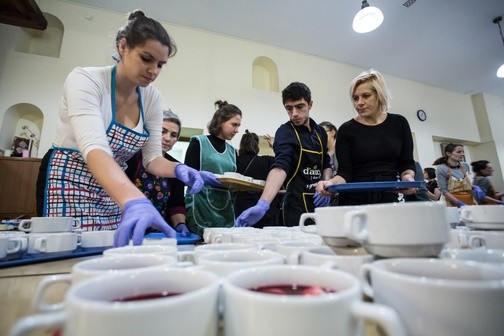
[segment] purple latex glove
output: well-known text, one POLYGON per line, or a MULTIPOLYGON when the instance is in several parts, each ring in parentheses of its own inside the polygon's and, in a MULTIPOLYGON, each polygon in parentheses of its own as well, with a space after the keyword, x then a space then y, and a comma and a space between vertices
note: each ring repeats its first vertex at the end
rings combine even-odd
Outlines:
POLYGON ((270 204, 266 200, 260 199, 255 206, 251 207, 243 212, 236 220, 235 227, 247 227, 252 226, 260 220, 270 208, 270 204))
POLYGON ((200 171, 200 174, 205 184, 205 185, 214 186, 219 186, 221 183, 216 177, 213 173, 206 171, 200 171))
POLYGON ((466 204, 461 201, 457 200, 455 204, 456 204, 456 206, 460 208, 461 207, 466 206, 466 204))
POLYGON ((188 191, 189 194, 194 194, 199 192, 204 186, 204 182, 200 173, 200 172, 184 164, 178 164, 175 168, 175 174, 176 178, 183 182, 191 188, 188 191))
POLYGON ((186 224, 184 223, 179 223, 176 227, 175 229, 177 233, 178 233, 183 237, 189 236, 190 234, 190 232, 186 224))
POLYGON ((157 210, 147 198, 137 198, 127 202, 124 207, 121 221, 116 231, 114 238, 114 246, 117 247, 128 245, 131 237, 133 241, 133 245, 141 245, 147 228, 151 227, 164 233, 167 237, 176 238, 176 233, 166 222, 157 210))
POLYGON ((482 201, 485 197, 485 194, 482 189, 478 186, 472 186, 473 195, 478 201, 482 201))
POLYGON ((317 192, 316 191, 313 197, 313 202, 315 207, 325 207, 329 205, 331 198, 331 196, 322 196, 317 192))

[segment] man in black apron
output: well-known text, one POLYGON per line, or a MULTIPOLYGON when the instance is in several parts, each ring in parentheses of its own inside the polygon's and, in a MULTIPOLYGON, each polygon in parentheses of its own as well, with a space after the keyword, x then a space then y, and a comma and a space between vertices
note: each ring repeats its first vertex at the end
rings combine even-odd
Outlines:
POLYGON ((315 187, 318 181, 330 179, 332 174, 330 166, 330 159, 327 153, 327 136, 325 130, 309 117, 309 112, 312 106, 311 93, 308 87, 304 83, 293 82, 282 91, 283 104, 289 116, 290 121, 280 126, 276 132, 273 147, 275 154, 275 161, 267 177, 265 188, 257 204, 243 212, 236 220, 236 226, 249 226, 253 225, 262 218, 280 189, 285 184, 286 191, 282 205, 283 215, 284 226, 299 226, 299 219, 302 213, 313 212, 315 207, 327 206, 330 200, 330 196, 321 196, 315 192, 315 187))

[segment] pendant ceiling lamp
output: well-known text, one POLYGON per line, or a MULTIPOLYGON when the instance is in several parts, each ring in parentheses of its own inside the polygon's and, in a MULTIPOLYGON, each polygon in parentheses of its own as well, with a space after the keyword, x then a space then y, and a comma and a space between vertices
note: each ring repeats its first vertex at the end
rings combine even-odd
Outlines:
POLYGON ((372 6, 368 4, 367 0, 363 0, 362 3, 361 9, 354 18, 353 23, 353 30, 358 33, 366 33, 374 30, 379 27, 382 23, 384 18, 383 14, 379 8, 372 6))
MULTIPOLYGON (((497 24, 499 28, 499 32, 504 46, 504 37, 500 23, 502 19, 502 16, 499 16, 493 19, 493 23, 497 24)), ((498 76, 496 77, 504 78, 504 62, 498 69, 496 75, 498 76)))

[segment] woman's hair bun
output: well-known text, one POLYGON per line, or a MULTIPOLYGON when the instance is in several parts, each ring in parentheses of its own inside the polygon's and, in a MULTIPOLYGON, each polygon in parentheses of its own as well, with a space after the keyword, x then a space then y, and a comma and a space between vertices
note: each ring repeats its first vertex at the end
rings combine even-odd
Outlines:
POLYGON ((131 12, 130 11, 128 18, 128 20, 131 20, 136 19, 141 17, 145 17, 145 14, 140 10, 135 10, 131 12))

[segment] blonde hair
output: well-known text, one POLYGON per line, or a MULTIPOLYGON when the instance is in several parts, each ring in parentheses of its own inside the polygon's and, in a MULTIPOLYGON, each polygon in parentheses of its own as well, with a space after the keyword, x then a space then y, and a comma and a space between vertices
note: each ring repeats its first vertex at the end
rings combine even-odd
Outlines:
POLYGON ((376 93, 378 100, 378 106, 381 113, 387 111, 390 107, 389 102, 390 94, 384 79, 382 75, 377 70, 370 69, 363 72, 353 79, 350 85, 349 91, 351 100, 353 103, 353 96, 356 88, 360 85, 364 83, 370 83, 372 91, 376 93))

